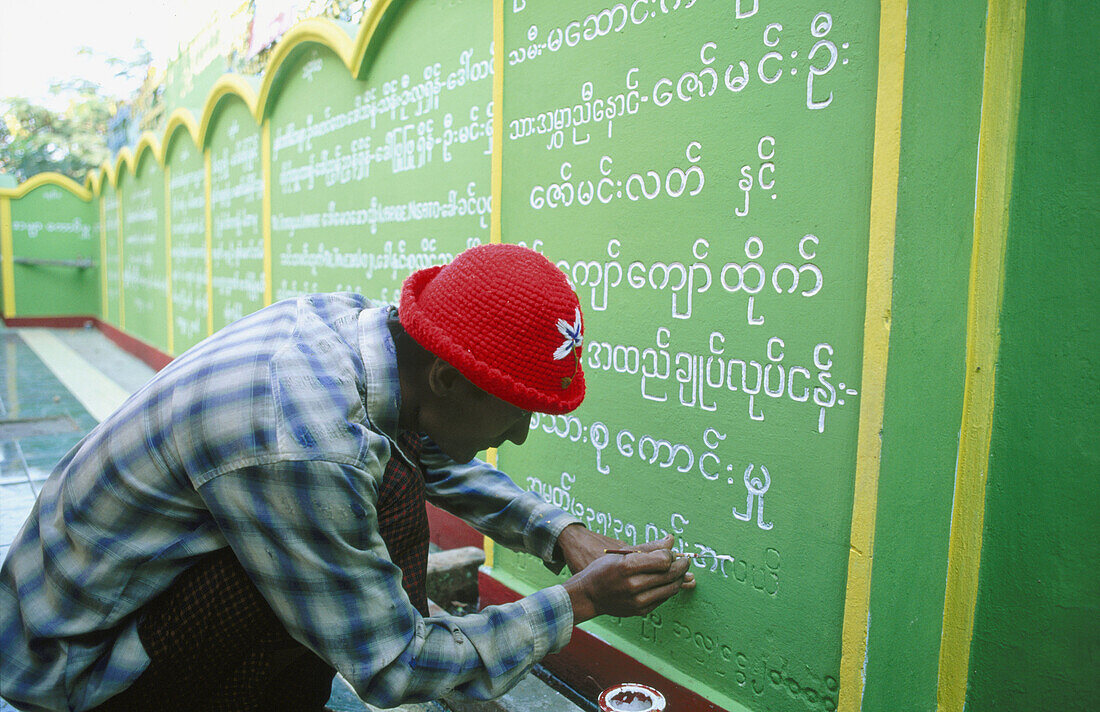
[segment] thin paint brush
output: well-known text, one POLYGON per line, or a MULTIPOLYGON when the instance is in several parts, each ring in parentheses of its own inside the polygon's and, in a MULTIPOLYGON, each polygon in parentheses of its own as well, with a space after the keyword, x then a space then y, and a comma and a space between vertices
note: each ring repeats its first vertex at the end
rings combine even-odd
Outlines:
MULTIPOLYGON (((677 558, 714 558, 718 560, 723 560, 731 562, 735 562, 735 557, 729 555, 704 553, 692 553, 672 552, 677 558)), ((604 554, 619 554, 623 555, 635 553, 646 553, 638 550, 616 549, 605 549, 604 554)))

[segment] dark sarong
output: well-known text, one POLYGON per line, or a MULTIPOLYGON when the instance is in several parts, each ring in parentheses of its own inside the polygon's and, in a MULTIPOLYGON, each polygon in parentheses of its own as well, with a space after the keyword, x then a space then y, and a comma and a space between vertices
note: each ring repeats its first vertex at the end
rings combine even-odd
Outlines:
MULTIPOLYGON (((95 712, 297 712, 322 710, 330 695, 335 670, 288 634, 229 548, 209 554, 177 578, 166 591, 139 611, 138 634, 152 663, 130 687, 96 708, 95 712)), ((379 531, 393 562, 403 570, 402 584, 412 603, 422 615, 427 615, 425 584, 429 536, 423 474, 395 456, 387 464, 378 500, 379 531)), ((420 441, 414 434, 403 433, 397 442, 415 463, 419 464, 420 441)))

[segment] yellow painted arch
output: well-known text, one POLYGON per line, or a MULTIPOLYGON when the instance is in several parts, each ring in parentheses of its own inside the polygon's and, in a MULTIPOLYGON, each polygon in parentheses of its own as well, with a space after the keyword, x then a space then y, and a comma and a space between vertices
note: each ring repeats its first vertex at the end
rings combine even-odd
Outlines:
POLYGON ((36 189, 48 185, 55 186, 70 192, 80 199, 86 201, 90 200, 94 194, 86 187, 81 185, 67 176, 54 172, 43 172, 35 175, 15 188, 0 188, 0 197, 19 199, 36 189))
POLYGON ((352 73, 354 78, 359 79, 365 75, 367 67, 367 56, 382 20, 393 4, 392 0, 380 0, 372 5, 368 14, 361 23, 358 36, 356 40, 352 73))
POLYGON ((278 98, 282 69, 304 46, 312 44, 324 47, 337 57, 349 72, 351 78, 357 80, 366 73, 369 53, 383 19, 396 4, 393 0, 378 0, 354 33, 345 25, 326 18, 310 18, 298 23, 283 36, 275 47, 261 78, 251 78, 236 74, 225 74, 216 81, 207 97, 199 118, 188 108, 178 107, 171 113, 161 137, 145 131, 134 149, 124 148, 112 159, 108 159, 86 174, 83 186, 60 174, 52 174, 52 179, 37 176, 13 189, 0 189, 0 196, 19 198, 50 179, 85 200, 100 196, 107 184, 117 188, 123 175, 135 173, 149 152, 163 169, 171 146, 179 131, 185 130, 200 151, 208 145, 213 123, 224 106, 223 100, 235 97, 244 103, 258 127, 269 114, 278 98))
POLYGON ((185 132, 191 139, 193 145, 197 148, 199 144, 200 126, 199 122, 190 110, 181 107, 174 110, 169 116, 164 133, 164 138, 162 142, 161 161, 166 163, 172 145, 180 131, 185 132))
POLYGON ((244 103, 253 119, 259 123, 257 111, 258 105, 258 80, 252 80, 236 74, 227 74, 221 76, 215 83, 208 97, 200 124, 197 145, 201 148, 206 148, 209 142, 211 129, 214 120, 224 107, 226 102, 234 97, 244 103))
POLYGON ((310 18, 299 23, 286 33, 276 46, 269 60, 258 96, 259 113, 256 117, 259 123, 270 114, 271 108, 278 95, 278 89, 282 82, 284 65, 307 46, 313 44, 322 46, 332 52, 350 72, 353 72, 356 44, 352 35, 340 24, 324 18, 310 18))
POLYGON ((95 196, 98 197, 107 184, 115 187, 117 177, 115 171, 114 164, 109 160, 104 160, 99 167, 90 171, 90 174, 94 174, 96 177, 94 181, 96 186, 95 196))
POLYGON ((132 169, 135 174, 140 170, 143 161, 149 153, 157 163, 163 168, 163 155, 161 143, 153 133, 147 131, 143 133, 134 152, 132 169))
POLYGON ((100 193, 102 178, 100 169, 96 168, 88 171, 85 176, 84 187, 93 196, 98 197, 100 193))
POLYGON ((134 155, 129 147, 124 147, 119 152, 116 157, 114 164, 114 174, 115 180, 111 182, 117 187, 121 186, 122 178, 128 173, 132 175, 135 167, 134 160, 134 155), (128 171, 123 172, 124 166, 128 171))

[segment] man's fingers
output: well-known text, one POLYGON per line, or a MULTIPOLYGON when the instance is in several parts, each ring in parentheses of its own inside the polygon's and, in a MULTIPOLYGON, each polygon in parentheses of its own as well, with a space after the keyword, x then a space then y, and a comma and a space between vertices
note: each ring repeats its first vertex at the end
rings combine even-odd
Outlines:
POLYGON ((636 598, 636 603, 641 609, 643 613, 647 613, 680 591, 681 585, 678 580, 657 587, 651 588, 640 594, 636 598))
MULTIPOLYGON (((629 577, 628 582, 630 589, 638 593, 666 586, 680 587, 687 582, 685 579, 688 560, 678 559, 670 566, 662 570, 635 573, 629 577)), ((694 576, 690 585, 694 585, 694 576)))
POLYGON ((648 542, 632 547, 635 551, 646 552, 655 551, 659 549, 670 549, 673 543, 673 538, 671 534, 662 539, 648 542))
POLYGON ((662 548, 654 551, 630 553, 622 558, 621 565, 628 571, 632 573, 665 572, 679 563, 673 553, 668 549, 662 548))

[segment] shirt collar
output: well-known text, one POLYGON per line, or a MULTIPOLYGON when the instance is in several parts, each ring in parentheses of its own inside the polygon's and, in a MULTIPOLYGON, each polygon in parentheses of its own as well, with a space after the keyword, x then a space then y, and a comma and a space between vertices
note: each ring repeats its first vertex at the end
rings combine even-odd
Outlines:
POLYGON ((400 386, 394 341, 387 325, 388 316, 392 307, 367 308, 360 313, 358 321, 358 338, 364 373, 364 401, 368 419, 373 427, 392 440, 398 436, 398 420, 400 405, 400 386))
POLYGON ((410 458, 397 445, 401 396, 395 344, 388 325, 389 318, 396 315, 396 308, 392 306, 384 306, 377 308, 368 308, 359 313, 358 332, 359 347, 363 365, 364 399, 368 423, 390 441, 390 448, 412 465, 410 458))

